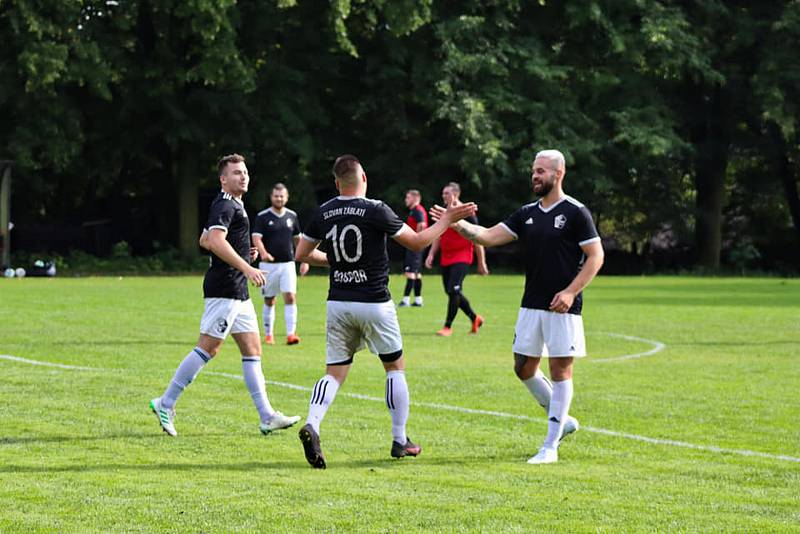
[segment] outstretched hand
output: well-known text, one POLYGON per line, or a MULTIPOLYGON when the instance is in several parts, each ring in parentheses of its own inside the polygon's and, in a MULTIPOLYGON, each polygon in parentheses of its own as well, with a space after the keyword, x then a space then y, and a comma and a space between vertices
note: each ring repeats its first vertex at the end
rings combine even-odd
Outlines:
POLYGON ((475 215, 478 210, 478 206, 474 202, 470 202, 448 207, 447 210, 436 205, 432 209, 432 211, 443 210, 439 219, 444 220, 448 225, 453 224, 467 217, 475 215))
POLYGON ((443 217, 444 213, 446 212, 446 208, 444 208, 438 205, 433 205, 429 210, 429 214, 430 218, 436 222, 443 217))

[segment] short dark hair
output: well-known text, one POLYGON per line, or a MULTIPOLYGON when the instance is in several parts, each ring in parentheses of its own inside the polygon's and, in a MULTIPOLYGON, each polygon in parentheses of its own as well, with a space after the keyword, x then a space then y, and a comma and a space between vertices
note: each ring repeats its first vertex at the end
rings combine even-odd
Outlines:
POLYGON ((235 154, 226 155, 219 159, 218 164, 218 173, 222 174, 226 166, 230 163, 244 163, 245 159, 244 156, 234 153, 235 154))
POLYGON ((419 190, 415 189, 410 189, 406 191, 406 194, 410 194, 417 197, 421 197, 421 194, 419 190))
POLYGON ((450 182, 444 187, 448 187, 454 190, 457 194, 461 194, 461 189, 459 184, 456 182, 450 182))
POLYGON ((360 162, 356 156, 348 154, 340 156, 336 159, 333 168, 333 173, 336 179, 342 179, 356 173, 360 162))
POLYGON ((273 186, 271 191, 281 190, 285 190, 288 191, 288 189, 285 184, 281 182, 276 182, 273 186))

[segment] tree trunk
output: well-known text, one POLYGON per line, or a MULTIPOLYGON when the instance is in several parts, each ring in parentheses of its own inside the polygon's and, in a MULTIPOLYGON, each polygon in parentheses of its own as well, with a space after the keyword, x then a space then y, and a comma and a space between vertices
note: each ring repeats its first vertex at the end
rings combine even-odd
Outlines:
POLYGON ((798 192, 798 182, 796 172, 789 155, 790 148, 779 128, 776 124, 770 123, 768 128, 772 142, 772 146, 776 147, 776 170, 784 191, 784 196, 788 206, 793 223, 798 244, 800 246, 800 195, 798 192))
POLYGON ((706 102, 703 111, 705 119, 698 125, 694 141, 696 152, 694 164, 696 193, 696 215, 695 234, 696 260, 699 265, 709 270, 715 271, 719 269, 720 263, 722 232, 722 211, 724 200, 724 189, 728 158, 728 132, 725 126, 725 111, 722 101, 722 90, 718 88, 706 102))
POLYGON ((188 158, 181 157, 184 152, 176 149, 173 154, 173 175, 178 185, 178 247, 183 257, 192 258, 198 256, 198 239, 199 235, 198 214, 198 202, 199 192, 198 183, 199 179, 196 174, 195 167, 188 158))

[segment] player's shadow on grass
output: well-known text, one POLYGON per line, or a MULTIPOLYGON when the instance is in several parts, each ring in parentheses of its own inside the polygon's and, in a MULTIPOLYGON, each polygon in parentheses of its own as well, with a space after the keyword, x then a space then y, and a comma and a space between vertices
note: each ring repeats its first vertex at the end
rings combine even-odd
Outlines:
POLYGON ((85 464, 78 464, 55 466, 0 465, 0 473, 17 473, 21 474, 38 473, 79 473, 128 470, 140 472, 152 471, 161 473, 170 472, 219 471, 252 472, 253 470, 266 469, 272 470, 279 469, 296 469, 300 467, 308 467, 301 455, 298 460, 288 460, 268 462, 220 463, 168 463, 148 464, 134 463, 128 464, 120 463, 89 465, 85 464))
MULTIPOLYGON (((264 462, 252 461, 237 463, 159 463, 153 464, 131 463, 108 463, 89 465, 85 463, 55 466, 7 465, 0 466, 0 473, 19 474, 73 473, 84 473, 127 470, 141 472, 153 471, 158 473, 173 472, 211 471, 250 472, 257 470, 283 470, 287 469, 309 471, 313 470, 302 457, 302 452, 298 452, 298 456, 281 460, 264 462)), ((387 469, 413 467, 412 463, 419 463, 421 467, 425 465, 455 465, 484 464, 486 459, 471 457, 450 457, 437 457, 406 459, 378 458, 373 459, 333 461, 329 463, 327 470, 360 468, 367 469, 387 469)), ((499 461, 519 461, 518 458, 509 459, 499 461)))
POLYGON ((179 340, 155 340, 151 339, 135 340, 122 340, 118 339, 100 340, 84 341, 58 340, 58 346, 88 346, 92 347, 123 346, 153 346, 164 345, 187 346, 196 343, 197 339, 194 338, 183 341, 179 340))
MULTIPOLYGON (((82 436, 78 435, 19 436, 12 436, 0 437, 0 447, 8 445, 13 445, 59 443, 64 443, 73 442, 77 443, 93 441, 134 439, 166 439, 163 434, 154 430, 153 432, 143 433, 126 433, 82 436)), ((224 437, 229 434, 223 432, 213 433, 206 432, 193 435, 196 437, 224 437)), ((188 436, 192 436, 192 434, 184 434, 188 436)))

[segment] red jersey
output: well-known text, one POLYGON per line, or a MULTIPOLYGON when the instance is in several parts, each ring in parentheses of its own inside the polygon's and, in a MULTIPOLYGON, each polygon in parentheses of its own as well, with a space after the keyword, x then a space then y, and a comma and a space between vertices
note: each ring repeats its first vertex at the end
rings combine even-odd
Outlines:
POLYGON ((428 226, 428 216, 426 210, 421 205, 417 204, 417 205, 411 208, 407 219, 406 224, 410 227, 416 232, 419 223, 424 223, 428 226))
MULTIPOLYGON (((474 243, 461 236, 457 232, 449 227, 440 237, 441 266, 445 267, 457 263, 461 263, 472 264, 473 260, 474 247, 474 243)), ((477 225, 477 218, 468 216, 465 220, 477 225)))

